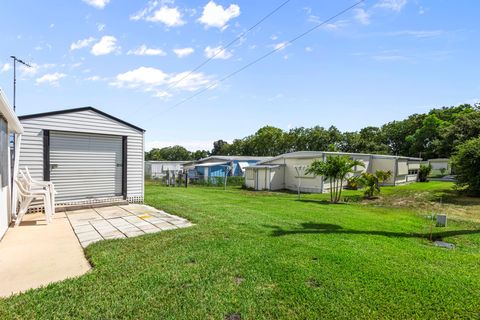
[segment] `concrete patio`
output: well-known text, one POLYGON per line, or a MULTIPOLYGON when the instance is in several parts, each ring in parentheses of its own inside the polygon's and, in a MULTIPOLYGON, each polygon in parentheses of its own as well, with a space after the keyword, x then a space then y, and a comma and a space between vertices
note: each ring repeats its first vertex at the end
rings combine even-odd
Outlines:
POLYGON ((40 213, 26 215, 19 227, 14 228, 10 227, 5 236, 0 242, 0 297, 4 297, 30 289, 44 286, 50 283, 82 275, 89 271, 91 267, 84 255, 83 249, 90 244, 101 240, 133 237, 145 234, 192 226, 190 222, 184 219, 164 212, 145 205, 130 204, 127 205, 57 212, 51 224, 46 224, 44 215, 40 213))
POLYGON ((130 205, 95 208, 73 211, 67 211, 67 216, 82 247, 86 247, 90 244, 101 240, 133 237, 143 234, 193 226, 188 220, 175 216, 145 205, 135 204, 128 204, 130 205))

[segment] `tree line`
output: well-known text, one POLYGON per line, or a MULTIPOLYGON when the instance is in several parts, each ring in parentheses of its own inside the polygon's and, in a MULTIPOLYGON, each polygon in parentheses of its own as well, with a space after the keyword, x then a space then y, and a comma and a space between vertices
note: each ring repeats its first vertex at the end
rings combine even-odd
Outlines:
POLYGON ((419 157, 426 159, 439 158, 449 158, 456 150, 457 146, 473 138, 480 137, 480 104, 463 104, 458 106, 435 108, 424 114, 413 114, 403 120, 389 122, 379 127, 368 126, 358 131, 350 131, 342 132, 334 126, 327 128, 316 126, 309 128, 301 127, 293 128, 287 131, 271 126, 265 126, 259 129, 256 133, 240 139, 236 139, 229 143, 223 140, 213 141, 213 149, 209 151, 205 150, 198 150, 192 153, 181 146, 175 146, 163 148, 155 148, 146 153, 145 160, 193 160, 213 155, 275 156, 284 153, 298 151, 336 151, 358 153, 369 153, 386 154, 419 157))

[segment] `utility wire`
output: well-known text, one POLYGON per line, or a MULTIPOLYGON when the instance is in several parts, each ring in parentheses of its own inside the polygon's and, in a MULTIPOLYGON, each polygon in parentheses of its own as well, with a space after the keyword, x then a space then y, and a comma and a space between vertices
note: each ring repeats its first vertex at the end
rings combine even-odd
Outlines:
MULTIPOLYGON (((176 87, 176 86, 189 77, 195 72, 207 64, 216 57, 234 44, 240 40, 251 31, 257 27, 273 15, 292 0, 286 0, 283 2, 257 22, 248 29, 232 40, 225 46, 222 46, 222 49, 217 51, 215 54, 205 60, 193 69, 179 79, 169 84, 165 90, 165 92, 176 87)), ((146 106, 144 105, 136 109, 135 112, 137 112, 142 108, 146 106)))
POLYGON ((171 84, 165 89, 166 91, 174 87, 181 82, 208 63, 235 43, 241 39, 252 30, 254 29, 287 4, 290 0, 286 0, 256 23, 247 30, 239 35, 220 50, 218 50, 215 54, 204 61, 184 76, 178 80, 171 84))
MULTIPOLYGON (((227 75, 208 86, 186 98, 182 100, 168 108, 163 111, 163 113, 167 112, 189 101, 208 90, 216 86, 220 83, 232 77, 255 64, 263 60, 273 54, 285 48, 286 46, 291 44, 303 37, 333 20, 356 7, 367 0, 361 0, 357 2, 320 23, 300 34, 296 36, 290 40, 285 42, 282 46, 277 47, 256 59, 236 70, 227 75)), ((150 117, 151 120, 154 117, 150 117)), ((160 113, 156 115, 160 115, 160 113)))

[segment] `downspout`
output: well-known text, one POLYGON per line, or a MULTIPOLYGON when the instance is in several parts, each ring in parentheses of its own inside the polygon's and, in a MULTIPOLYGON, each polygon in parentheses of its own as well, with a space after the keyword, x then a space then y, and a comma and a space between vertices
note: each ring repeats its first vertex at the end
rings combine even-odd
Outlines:
MULTIPOLYGON (((15 151, 13 168, 12 177, 12 182, 16 179, 19 168, 20 152, 20 148, 22 135, 20 134, 15 134, 15 151)), ((11 190, 12 194, 11 203, 11 209, 12 217, 15 218, 17 217, 17 187, 15 182, 13 182, 11 190)))
POLYGON ((396 186, 396 179, 398 172, 398 158, 396 158, 395 161, 394 173, 393 182, 393 186, 396 186))

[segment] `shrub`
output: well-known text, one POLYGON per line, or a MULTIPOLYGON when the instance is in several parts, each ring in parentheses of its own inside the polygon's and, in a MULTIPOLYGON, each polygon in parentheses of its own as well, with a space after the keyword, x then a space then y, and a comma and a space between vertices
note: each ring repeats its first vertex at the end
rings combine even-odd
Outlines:
POLYGON ((346 189, 353 190, 357 190, 359 186, 359 182, 360 176, 353 176, 348 178, 347 177, 347 182, 346 189))
POLYGON ((465 189, 469 194, 479 196, 480 194, 480 137, 478 138, 472 139, 458 146, 457 151, 452 158, 452 162, 455 169, 456 176, 458 186, 465 189))
POLYGON ((382 184, 389 179, 392 175, 392 171, 388 170, 377 170, 375 174, 378 179, 378 182, 382 184))
POLYGON ((364 189, 364 196, 367 198, 371 198, 375 195, 380 193, 379 178, 375 175, 370 173, 364 172, 361 176, 359 180, 360 183, 364 189))
POLYGON ((427 164, 429 165, 420 165, 420 167, 418 173, 418 178, 420 182, 426 182, 427 180, 427 178, 430 174, 432 170, 432 168, 431 164, 427 164))

